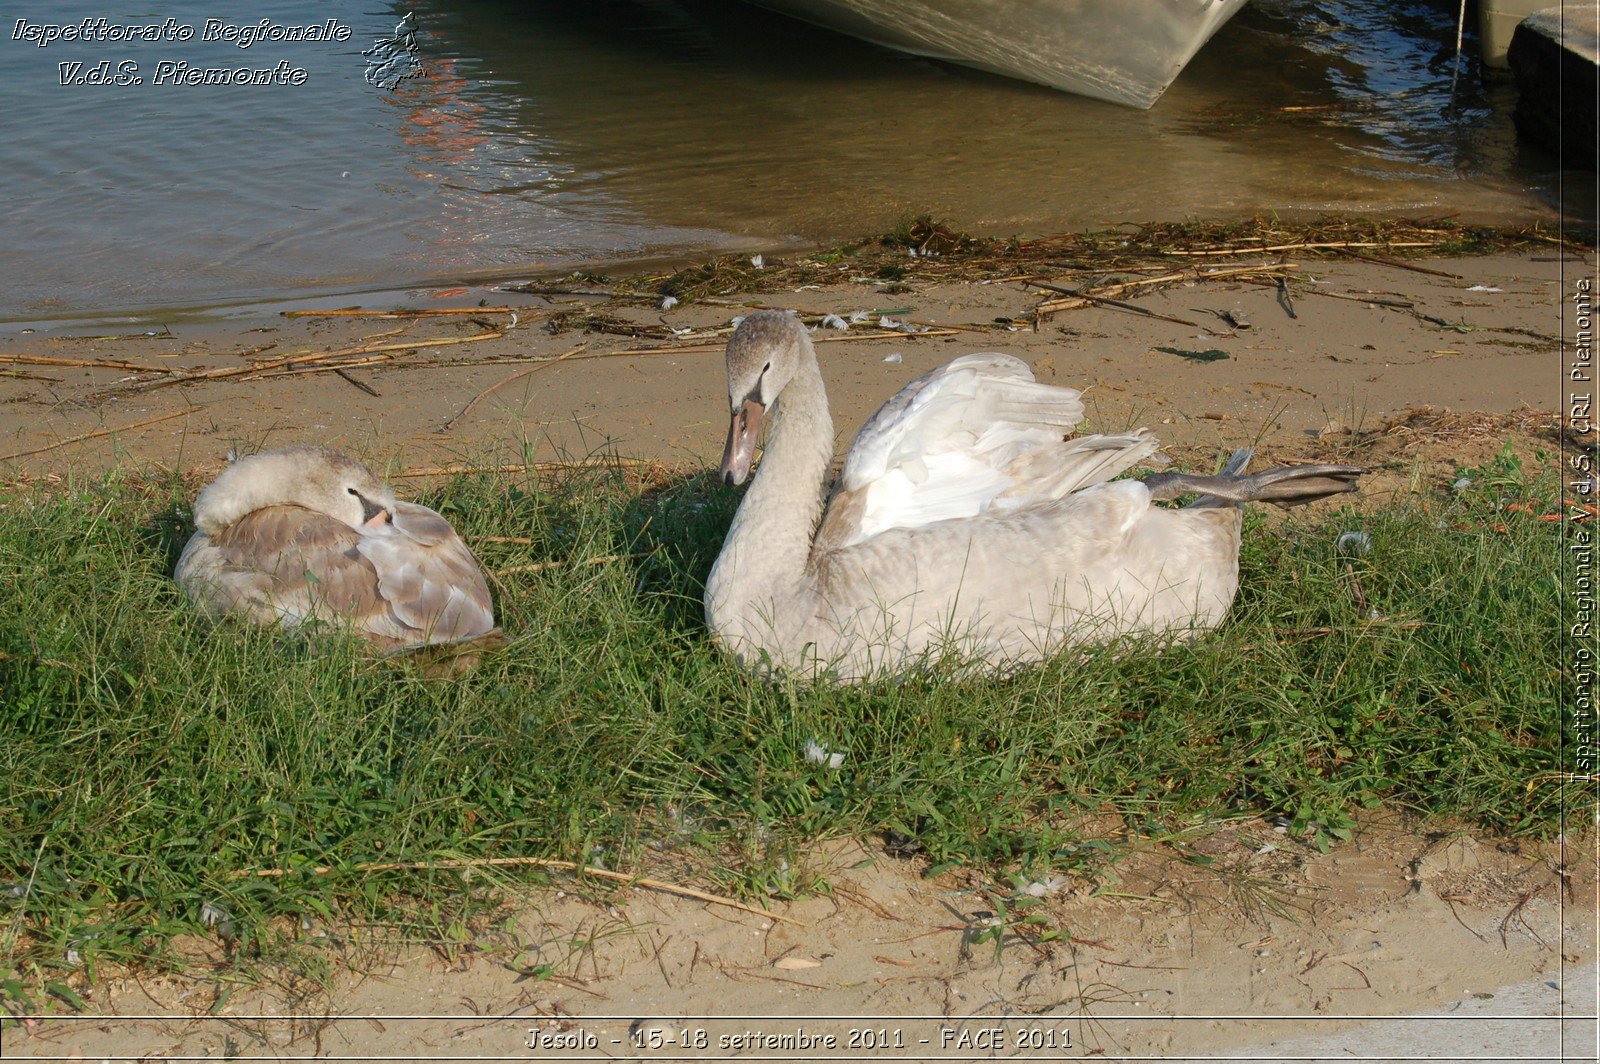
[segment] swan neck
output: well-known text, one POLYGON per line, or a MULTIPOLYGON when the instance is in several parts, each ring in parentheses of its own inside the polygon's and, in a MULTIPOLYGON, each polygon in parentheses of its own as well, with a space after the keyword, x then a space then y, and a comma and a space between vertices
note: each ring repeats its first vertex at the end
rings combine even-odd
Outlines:
POLYGON ((754 477, 734 519, 708 584, 708 618, 715 632, 743 620, 749 621, 752 611, 783 610, 804 588, 815 530, 822 508, 827 474, 832 461, 833 431, 824 385, 809 338, 803 338, 800 365, 773 405, 766 446, 754 477))

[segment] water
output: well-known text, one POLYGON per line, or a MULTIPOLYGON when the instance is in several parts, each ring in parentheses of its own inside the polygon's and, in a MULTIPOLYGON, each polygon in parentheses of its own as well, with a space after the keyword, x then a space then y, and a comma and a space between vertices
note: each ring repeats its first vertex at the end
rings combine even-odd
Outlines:
POLYGON ((159 316, 226 304, 803 245, 888 228, 907 213, 931 212, 977 233, 1043 233, 1136 220, 1349 210, 1515 221, 1555 214, 1556 163, 1515 141, 1508 82, 1482 82, 1472 48, 1456 70, 1453 11, 1418 0, 1258 0, 1217 35, 1152 112, 1133 111, 879 49, 729 0, 592 0, 583 4, 426 0, 413 5, 285 0, 252 5, 249 17, 190 0, 8 3, 0 31, 0 171, 6 175, 0 318, 13 321, 141 311, 159 316), (117 23, 175 21, 202 29, 207 18, 299 24, 335 18, 352 31, 347 42, 54 43, 44 48, 11 38, 16 18, 67 24, 98 15, 117 23), (423 74, 390 91, 367 83, 362 52, 414 9, 423 74), (151 81, 161 59, 203 66, 304 67, 300 86, 172 86, 151 81), (59 85, 58 63, 134 60, 146 83, 126 86, 59 85))

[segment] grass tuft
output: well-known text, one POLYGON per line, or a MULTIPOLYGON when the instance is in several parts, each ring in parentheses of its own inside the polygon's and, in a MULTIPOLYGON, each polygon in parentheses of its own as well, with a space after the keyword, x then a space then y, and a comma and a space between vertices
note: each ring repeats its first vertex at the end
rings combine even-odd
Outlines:
POLYGON ((704 473, 646 487, 616 469, 463 476, 420 497, 452 518, 492 574, 509 643, 468 674, 447 679, 372 658, 334 632, 310 640, 195 619, 170 581, 189 492, 180 483, 108 478, 0 499, 0 965, 12 970, 0 994, 65 993, 107 965, 183 965, 195 935, 252 964, 299 944, 304 923, 338 917, 459 943, 521 873, 362 869, 369 864, 535 855, 637 869, 669 860, 744 898, 782 897, 819 887, 804 848, 821 837, 883 832, 899 851, 1001 871, 1102 870, 1121 850, 1104 814, 1145 835, 1177 832, 1243 811, 1287 817, 1306 841, 1327 846, 1348 833, 1353 810, 1379 801, 1518 833, 1557 830, 1562 668, 1550 629, 1563 528, 1529 515, 1555 506, 1557 476, 1501 460, 1448 497, 1415 497, 1378 513, 1321 509, 1246 528, 1240 600, 1225 627, 1196 643, 1071 655, 1006 680, 925 678, 846 690, 752 683, 713 651, 703 633, 699 591, 736 502, 704 473), (838 768, 805 757, 808 743, 845 756, 838 768), (1344 531, 1366 532, 1368 554, 1337 546, 1344 531), (247 874, 264 867, 297 870, 273 879, 247 874), (520 563, 572 563, 502 575, 520 563))

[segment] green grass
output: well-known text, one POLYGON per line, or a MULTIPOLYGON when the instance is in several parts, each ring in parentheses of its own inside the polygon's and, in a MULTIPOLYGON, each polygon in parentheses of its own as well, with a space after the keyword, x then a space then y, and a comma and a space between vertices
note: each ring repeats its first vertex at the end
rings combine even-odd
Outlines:
POLYGON ((999 873, 1102 869, 1120 851, 1105 812, 1145 834, 1169 834, 1246 811, 1289 817, 1310 843, 1338 840, 1361 805, 1381 802, 1515 832, 1556 830, 1562 664, 1553 635, 1562 526, 1497 510, 1505 498, 1553 506, 1556 475, 1502 460, 1462 492, 1365 513, 1326 507, 1247 527, 1242 594, 1226 627, 1195 644, 1070 656, 1004 681, 921 679, 849 690, 751 683, 707 644, 698 593, 736 500, 702 475, 647 492, 614 469, 532 480, 512 475, 461 478, 425 493, 473 543, 486 535, 528 537, 534 545, 481 544, 486 569, 557 559, 574 564, 499 578, 498 607, 512 643, 465 676, 443 679, 365 658, 353 644, 205 624, 187 611, 168 574, 186 533, 183 487, 117 475, 46 492, 0 497, 0 951, 0 998, 43 988, 59 993, 110 964, 182 965, 185 937, 225 930, 229 957, 259 957, 294 941, 300 918, 331 916, 459 941, 496 902, 503 880, 443 871, 361 872, 361 864, 491 856, 551 856, 644 871, 668 859, 718 890, 753 898, 808 889, 803 848, 821 837, 892 830, 915 838, 933 863, 965 862, 999 873), (1368 531, 1371 553, 1348 560, 1334 546, 1342 530, 1368 531), (806 762, 810 739, 847 756, 837 771, 806 762), (262 879, 241 872, 320 865, 335 871, 262 879))

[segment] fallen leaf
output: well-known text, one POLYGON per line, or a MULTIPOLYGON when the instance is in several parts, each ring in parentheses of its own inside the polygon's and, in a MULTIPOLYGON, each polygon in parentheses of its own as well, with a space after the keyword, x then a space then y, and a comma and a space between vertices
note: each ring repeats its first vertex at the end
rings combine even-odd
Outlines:
POLYGON ((821 962, 805 958, 795 957, 784 957, 779 959, 774 963, 774 967, 786 971, 796 971, 817 968, 821 966, 821 962))

